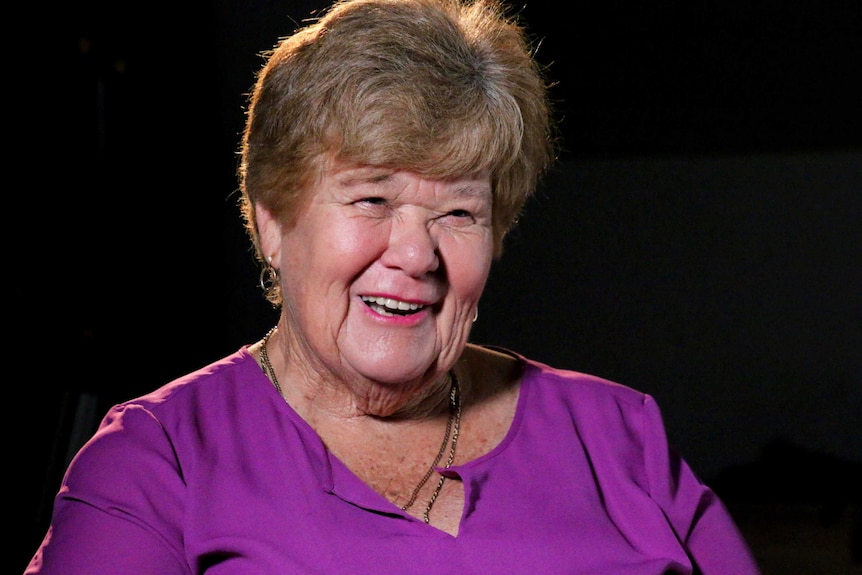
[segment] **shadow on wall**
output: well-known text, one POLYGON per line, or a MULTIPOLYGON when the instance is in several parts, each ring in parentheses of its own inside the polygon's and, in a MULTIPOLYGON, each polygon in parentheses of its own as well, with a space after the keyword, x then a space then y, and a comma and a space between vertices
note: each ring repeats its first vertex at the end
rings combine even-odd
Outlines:
POLYGON ((729 507, 758 559, 765 575, 862 575, 862 463, 808 450, 784 439, 776 439, 764 447, 760 459, 748 464, 728 467, 708 482, 729 507))

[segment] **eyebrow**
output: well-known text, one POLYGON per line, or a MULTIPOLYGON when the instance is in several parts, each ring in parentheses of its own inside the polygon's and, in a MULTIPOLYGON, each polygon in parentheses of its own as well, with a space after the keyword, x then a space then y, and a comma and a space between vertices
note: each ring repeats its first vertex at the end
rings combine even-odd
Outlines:
POLYGON ((457 194, 469 197, 473 197, 482 199, 492 196, 492 191, 490 183, 485 183, 481 184, 467 184, 453 188, 457 194))
POLYGON ((336 171, 333 175, 339 185, 346 187, 373 181, 382 181, 392 176, 396 172, 393 170, 379 167, 367 166, 351 168, 336 171))
MULTIPOLYGON (((334 176, 340 187, 349 187, 370 182, 384 182, 402 170, 367 165, 352 167, 335 171, 334 176)), ((457 195, 469 198, 485 199, 493 196, 492 185, 487 181, 472 182, 454 186, 453 190, 457 195)))

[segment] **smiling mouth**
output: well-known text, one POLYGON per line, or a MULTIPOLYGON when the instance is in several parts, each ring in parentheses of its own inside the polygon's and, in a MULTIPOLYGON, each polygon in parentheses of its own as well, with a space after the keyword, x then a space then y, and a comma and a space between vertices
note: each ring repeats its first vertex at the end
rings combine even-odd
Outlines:
POLYGON ((378 314, 385 316, 405 316, 413 314, 423 309, 424 305, 396 300, 390 298, 369 296, 361 296, 362 301, 378 314))

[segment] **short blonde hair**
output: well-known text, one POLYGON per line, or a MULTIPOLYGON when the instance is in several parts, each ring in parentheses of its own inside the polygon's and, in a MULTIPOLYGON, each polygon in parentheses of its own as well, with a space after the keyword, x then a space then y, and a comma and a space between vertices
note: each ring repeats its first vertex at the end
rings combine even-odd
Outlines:
MULTIPOLYGON (((317 20, 279 42, 268 54, 251 94, 241 149, 240 180, 242 214, 259 262, 266 264, 260 248, 253 206, 259 202, 288 225, 327 160, 403 169, 440 179, 488 173, 493 187, 493 218, 495 257, 500 257, 503 240, 554 157, 554 130, 545 79, 525 31, 497 0, 339 0, 317 20)), ((266 296, 275 304, 281 303, 276 285, 266 296)))

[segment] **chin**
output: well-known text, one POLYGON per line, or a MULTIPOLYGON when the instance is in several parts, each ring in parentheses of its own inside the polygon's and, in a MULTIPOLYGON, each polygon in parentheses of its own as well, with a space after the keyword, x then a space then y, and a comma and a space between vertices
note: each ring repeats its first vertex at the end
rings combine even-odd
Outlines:
POLYGON ((423 378, 434 363, 434 360, 424 361, 417 361, 421 356, 415 352, 400 351, 390 353, 375 360, 369 360, 368 356, 363 357, 363 361, 353 363, 357 372, 365 378, 385 384, 396 384, 413 381, 423 378))

